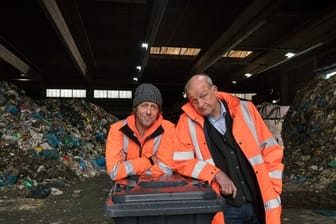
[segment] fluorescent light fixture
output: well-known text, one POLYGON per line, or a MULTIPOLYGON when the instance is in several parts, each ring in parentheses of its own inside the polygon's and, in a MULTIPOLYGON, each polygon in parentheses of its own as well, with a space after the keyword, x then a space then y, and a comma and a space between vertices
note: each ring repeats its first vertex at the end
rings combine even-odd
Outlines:
POLYGON ((243 75, 247 78, 248 78, 252 76, 252 74, 251 73, 247 73, 243 75))
POLYGON ((142 67, 138 65, 137 67, 136 65, 136 69, 140 72, 142 68, 140 68, 142 67))
POLYGON ((284 55, 288 58, 288 59, 296 55, 296 54, 292 52, 289 52, 284 55))
POLYGON ((15 79, 18 81, 23 81, 23 82, 27 81, 31 81, 31 79, 27 79, 23 78, 21 79, 15 79))
POLYGON ((233 80, 232 82, 233 84, 237 84, 237 81, 233 80))
POLYGON ((141 44, 141 47, 146 49, 147 51, 148 47, 148 43, 144 42, 141 44))
POLYGON ((138 81, 138 77, 133 77, 133 81, 137 81, 136 82, 138 81))

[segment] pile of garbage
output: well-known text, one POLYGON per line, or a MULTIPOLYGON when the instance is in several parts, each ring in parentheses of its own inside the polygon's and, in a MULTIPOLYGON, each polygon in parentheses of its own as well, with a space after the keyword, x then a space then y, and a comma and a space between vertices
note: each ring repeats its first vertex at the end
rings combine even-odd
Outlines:
POLYGON ((287 114, 282 127, 282 136, 284 144, 285 154, 284 160, 285 166, 285 181, 300 184, 300 189, 317 192, 327 192, 336 196, 336 77, 327 80, 323 79, 314 80, 298 92, 295 97, 294 101, 287 114))
POLYGON ((0 188, 10 185, 18 185, 24 188, 32 188, 47 184, 70 184, 99 174, 105 171, 105 142, 110 124, 118 120, 116 117, 108 113, 103 109, 93 104, 82 99, 55 99, 49 98, 41 100, 33 100, 29 97, 25 95, 25 92, 14 85, 6 82, 0 82, 0 188))

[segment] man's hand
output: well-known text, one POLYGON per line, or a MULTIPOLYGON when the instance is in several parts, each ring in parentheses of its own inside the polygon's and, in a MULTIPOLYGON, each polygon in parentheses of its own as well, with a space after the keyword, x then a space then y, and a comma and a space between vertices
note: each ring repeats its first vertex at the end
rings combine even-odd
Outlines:
POLYGON ((219 171, 215 176, 215 179, 217 183, 218 183, 220 188, 220 192, 224 195, 231 195, 232 193, 232 197, 235 198, 237 194, 237 189, 235 185, 232 181, 223 171, 219 171))

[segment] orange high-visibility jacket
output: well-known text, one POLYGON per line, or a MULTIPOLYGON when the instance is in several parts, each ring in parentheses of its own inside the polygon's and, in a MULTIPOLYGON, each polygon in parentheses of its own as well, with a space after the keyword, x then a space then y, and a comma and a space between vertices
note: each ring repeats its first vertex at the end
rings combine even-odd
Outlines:
POLYGON ((129 176, 145 174, 152 175, 158 175, 171 174, 173 162, 172 161, 174 135, 175 133, 175 126, 172 122, 163 119, 161 115, 145 133, 141 140, 135 126, 135 115, 133 114, 124 119, 113 124, 110 127, 106 144, 106 165, 109 176, 114 180, 121 179, 129 176), (158 162, 151 166, 151 162, 148 158, 155 155, 158 162))
MULTIPOLYGON (((276 141, 265 124, 257 109, 251 102, 240 100, 230 94, 222 92, 218 92, 216 97, 226 102, 232 119, 232 132, 235 139, 254 170, 259 186, 264 206, 266 224, 280 224, 281 217, 281 204, 280 195, 282 191, 282 174, 284 167, 282 163, 283 153, 283 149, 276 141)), ((215 191, 219 194, 219 185, 213 180, 215 175, 220 170, 215 165, 208 147, 204 131, 204 118, 196 112, 190 103, 186 103, 182 108, 184 112, 180 117, 176 127, 175 143, 173 158, 177 171, 183 175, 203 180, 207 180, 212 186, 215 191)), ((224 224, 223 212, 218 212, 211 223, 224 224)))

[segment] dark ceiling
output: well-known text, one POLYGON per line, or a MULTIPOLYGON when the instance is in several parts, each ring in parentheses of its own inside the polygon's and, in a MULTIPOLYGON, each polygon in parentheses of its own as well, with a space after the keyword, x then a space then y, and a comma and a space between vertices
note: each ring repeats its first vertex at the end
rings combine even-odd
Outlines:
POLYGON ((336 0, 289 0, 285 1, 267 0, 118 0, 7 0, 1 2, 0 25, 0 51, 0 81, 7 81, 32 88, 49 88, 54 87, 126 89, 131 88, 142 82, 151 82, 159 86, 163 92, 182 92, 185 81, 194 73, 207 72, 221 89, 238 92, 260 92, 260 89, 281 89, 281 76, 297 68, 309 64, 313 70, 335 63, 336 41, 336 0), (198 48, 202 49, 198 56, 162 56, 152 55, 140 46, 144 40, 151 46, 159 46, 198 48), (248 50, 254 52, 244 59, 220 57, 229 50, 248 50), (297 53, 295 57, 287 60, 283 55, 289 51, 297 53), (249 78, 244 77, 244 73, 254 74, 249 78), (140 73, 136 68, 137 64, 142 66, 140 73), (23 78, 30 80, 23 82, 17 80, 23 78), (135 76, 139 78, 138 82, 132 81, 135 76), (20 75, 26 73, 26 78, 20 75))

